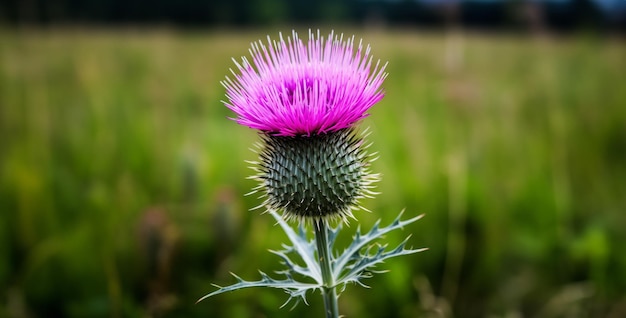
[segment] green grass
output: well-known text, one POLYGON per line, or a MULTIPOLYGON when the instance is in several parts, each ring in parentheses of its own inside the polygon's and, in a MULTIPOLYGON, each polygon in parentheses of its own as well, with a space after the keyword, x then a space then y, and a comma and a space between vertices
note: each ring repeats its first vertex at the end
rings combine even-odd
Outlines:
MULTIPOLYGON (((179 33, 166 30, 149 31, 5 30, 0 33, 0 316, 120 317, 154 315, 177 317, 320 317, 323 308, 319 295, 309 296, 310 306, 278 310, 287 295, 275 290, 247 290, 219 296, 195 305, 196 299, 214 289, 209 283, 232 284, 229 270, 249 279, 258 278, 257 268, 270 273, 279 263, 266 249, 278 248, 284 238, 269 216, 247 210, 261 203, 257 198, 244 196, 254 185, 245 161, 256 157, 248 148, 258 139, 253 131, 226 119, 231 114, 219 101, 225 97, 219 81, 229 74, 230 58, 246 55, 249 42, 265 37, 265 32, 210 31, 201 33, 179 33)), ((386 96, 362 125, 371 128, 372 149, 381 155, 372 170, 383 173, 379 197, 363 203, 374 213, 358 212, 356 216, 366 229, 379 217, 388 223, 404 208, 407 215, 426 213, 425 219, 387 239, 393 244, 412 232, 411 245, 431 250, 384 264, 392 271, 369 280, 372 290, 350 285, 340 299, 340 311, 349 317, 377 317, 458 316, 617 317, 626 315, 626 253, 622 252, 626 236, 626 45, 620 41, 582 37, 539 39, 510 35, 459 35, 349 30, 372 45, 375 56, 389 62, 386 96)), ((347 232, 357 227, 353 221, 347 232)))

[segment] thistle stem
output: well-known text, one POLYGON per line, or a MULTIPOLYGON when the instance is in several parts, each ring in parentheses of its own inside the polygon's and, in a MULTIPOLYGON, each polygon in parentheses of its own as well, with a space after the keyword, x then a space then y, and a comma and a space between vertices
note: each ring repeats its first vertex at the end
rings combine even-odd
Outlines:
POLYGON ((315 239, 317 247, 318 259, 322 272, 322 276, 324 285, 322 289, 322 294, 324 299, 325 313, 325 318, 338 318, 339 316, 337 297, 334 278, 332 274, 330 259, 330 252, 328 242, 328 227, 327 223, 323 218, 315 221, 314 227, 315 233, 315 239))

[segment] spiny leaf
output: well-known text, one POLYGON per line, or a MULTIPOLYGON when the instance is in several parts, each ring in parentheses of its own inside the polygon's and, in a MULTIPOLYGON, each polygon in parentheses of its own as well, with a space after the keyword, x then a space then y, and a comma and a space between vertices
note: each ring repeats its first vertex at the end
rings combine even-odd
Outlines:
POLYGON ((351 261, 360 258, 359 252, 363 247, 387 233, 403 227, 416 221, 423 217, 423 215, 418 216, 404 221, 400 220, 404 211, 403 210, 392 223, 386 227, 380 228, 380 220, 376 222, 370 231, 363 235, 360 232, 360 226, 357 230, 349 247, 345 249, 341 255, 337 258, 334 261, 333 273, 334 277, 340 277, 341 273, 345 270, 347 264, 351 261))
POLYGON ((292 299, 299 297, 306 303, 306 292, 310 290, 314 290, 319 288, 319 285, 303 283, 295 281, 291 276, 287 275, 287 278, 282 280, 277 280, 272 278, 263 272, 259 271, 262 277, 260 281, 247 281, 236 275, 231 273, 237 280, 237 283, 224 287, 216 285, 213 285, 219 288, 217 290, 206 295, 199 299, 196 303, 204 300, 210 297, 227 292, 245 288, 258 287, 265 287, 282 289, 289 295, 289 299, 281 307, 285 306, 292 299))
POLYGON ((348 264, 344 269, 348 271, 338 278, 337 282, 342 283, 355 282, 360 283, 359 280, 361 278, 364 271, 373 271, 373 269, 376 265, 381 263, 388 259, 399 256, 412 254, 428 250, 424 248, 420 249, 404 249, 409 238, 408 236, 404 241, 391 251, 385 251, 387 246, 379 246, 373 255, 369 252, 375 245, 370 245, 365 252, 359 254, 359 258, 354 261, 356 262, 348 264))
POLYGON ((310 273, 309 277, 313 278, 319 285, 323 285, 323 281, 320 267, 314 255, 314 250, 313 245, 306 237, 306 233, 302 230, 300 230, 298 235, 278 213, 271 209, 267 211, 272 215, 288 237, 293 245, 294 250, 303 260, 310 273))
MULTIPOLYGON (((290 296, 281 308, 295 299, 294 307, 301 301, 306 302, 306 293, 311 290, 321 289, 324 284, 322 278, 320 266, 315 256, 316 244, 314 239, 308 240, 304 227, 300 226, 297 232, 292 229, 283 218, 275 210, 268 210, 286 234, 292 245, 283 244, 283 250, 269 250, 274 254, 280 257, 287 268, 276 273, 284 275, 285 279, 280 280, 272 278, 260 271, 262 279, 258 281, 246 281, 236 275, 232 274, 237 280, 235 284, 224 287, 214 285, 219 289, 202 297, 198 302, 215 295, 239 289, 254 287, 266 287, 282 289, 290 296), (294 279, 295 274, 312 279, 316 283, 307 283, 299 282, 294 279), (298 254, 305 264, 299 264, 290 258, 292 254, 298 254)), ((373 273, 379 273, 385 271, 375 270, 376 266, 389 258, 421 252, 427 249, 409 249, 405 248, 410 235, 392 250, 387 250, 387 245, 379 245, 372 242, 387 233, 419 220, 423 215, 402 221, 401 214, 389 225, 381 228, 379 220, 367 233, 362 234, 360 228, 354 234, 352 243, 336 258, 333 247, 341 227, 341 222, 337 227, 329 229, 328 245, 331 252, 331 269, 334 282, 340 293, 344 291, 347 283, 355 283, 368 288, 361 280, 371 277, 373 273)))
POLYGON ((279 271, 279 273, 297 273, 306 277, 312 278, 313 280, 317 279, 315 275, 309 268, 300 266, 291 260, 287 254, 287 253, 295 251, 294 249, 287 249, 289 250, 275 251, 270 249, 270 252, 278 256, 283 260, 283 264, 287 266, 287 270, 279 271))

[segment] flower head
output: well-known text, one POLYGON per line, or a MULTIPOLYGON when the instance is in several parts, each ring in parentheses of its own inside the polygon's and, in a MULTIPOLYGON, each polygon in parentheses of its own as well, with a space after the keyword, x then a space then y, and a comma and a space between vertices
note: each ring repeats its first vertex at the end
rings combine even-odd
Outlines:
POLYGON ((387 74, 377 61, 373 68, 369 46, 364 48, 360 41, 355 50, 354 37, 343 40, 343 35, 337 37, 332 31, 326 39, 317 32, 317 37, 310 31, 308 44, 303 43, 295 31, 285 41, 281 34, 278 42, 268 39, 266 47, 262 42, 253 43, 250 51, 252 63, 244 57, 240 63, 233 59, 240 73, 238 74, 231 70, 235 79, 228 78, 223 82, 228 100, 223 103, 238 115, 235 119, 238 123, 273 135, 288 136, 322 134, 347 128, 367 116, 367 110, 384 96, 380 87, 387 74))
POLYGON ((367 116, 367 110, 384 96, 380 88, 386 74, 378 61, 373 68, 369 47, 364 49, 361 43, 355 50, 353 37, 343 41, 343 36, 337 37, 332 33, 326 38, 310 33, 310 38, 306 46, 294 31, 291 37, 273 43, 269 38, 267 47, 260 42, 251 45, 252 64, 244 57, 241 63, 235 62, 240 72, 233 81, 228 78, 224 83, 228 100, 225 104, 238 115, 236 122, 261 131, 260 158, 255 167, 257 174, 252 177, 261 183, 253 192, 261 192, 265 207, 269 209, 282 210, 286 218, 302 220, 315 220, 331 218, 346 219, 354 208, 359 208, 359 199, 371 196, 373 184, 379 177, 369 171, 371 156, 366 153, 366 146, 354 127, 356 122, 367 116))

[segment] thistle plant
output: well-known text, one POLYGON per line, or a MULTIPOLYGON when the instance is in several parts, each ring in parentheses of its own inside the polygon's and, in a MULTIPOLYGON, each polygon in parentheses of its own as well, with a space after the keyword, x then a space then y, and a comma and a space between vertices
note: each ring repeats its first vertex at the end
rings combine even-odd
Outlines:
POLYGON ((406 248, 408 237, 393 248, 375 242, 385 234, 416 221, 422 216, 401 220, 402 213, 389 225, 381 228, 379 220, 369 231, 363 232, 358 228, 349 245, 340 252, 334 247, 338 234, 355 210, 367 210, 359 204, 361 199, 373 197, 375 184, 381 177, 369 169, 376 156, 368 153, 367 133, 358 131, 357 124, 368 115, 367 111, 384 96, 381 86, 387 75, 385 71, 386 64, 374 63, 369 46, 355 45, 354 37, 344 39, 343 35, 337 37, 332 31, 326 38, 309 32, 309 42, 302 41, 295 31, 286 40, 280 35, 279 41, 272 41, 269 36, 266 45, 261 42, 253 43, 250 52, 252 61, 244 57, 239 61, 233 59, 238 70, 231 70, 234 78, 227 77, 222 83, 225 87, 227 100, 223 103, 236 114, 235 122, 259 131, 261 141, 257 144, 259 161, 251 163, 255 173, 251 178, 260 182, 250 194, 259 194, 263 201, 259 207, 267 211, 287 235, 291 244, 284 244, 280 250, 270 251, 281 259, 285 269, 276 273, 281 278, 273 278, 262 272, 260 280, 248 281, 233 274, 238 282, 226 287, 215 285, 218 289, 202 297, 199 301, 222 293, 250 287, 266 287, 283 289, 289 296, 284 306, 292 300, 305 302, 308 291, 320 290, 323 297, 326 317, 339 317, 337 298, 349 283, 366 286, 363 280, 380 271, 375 267, 389 258, 420 252, 425 249, 406 248), (310 240, 306 234, 310 226, 315 235, 310 240), (298 224, 297 230, 291 227, 290 221, 298 224))

